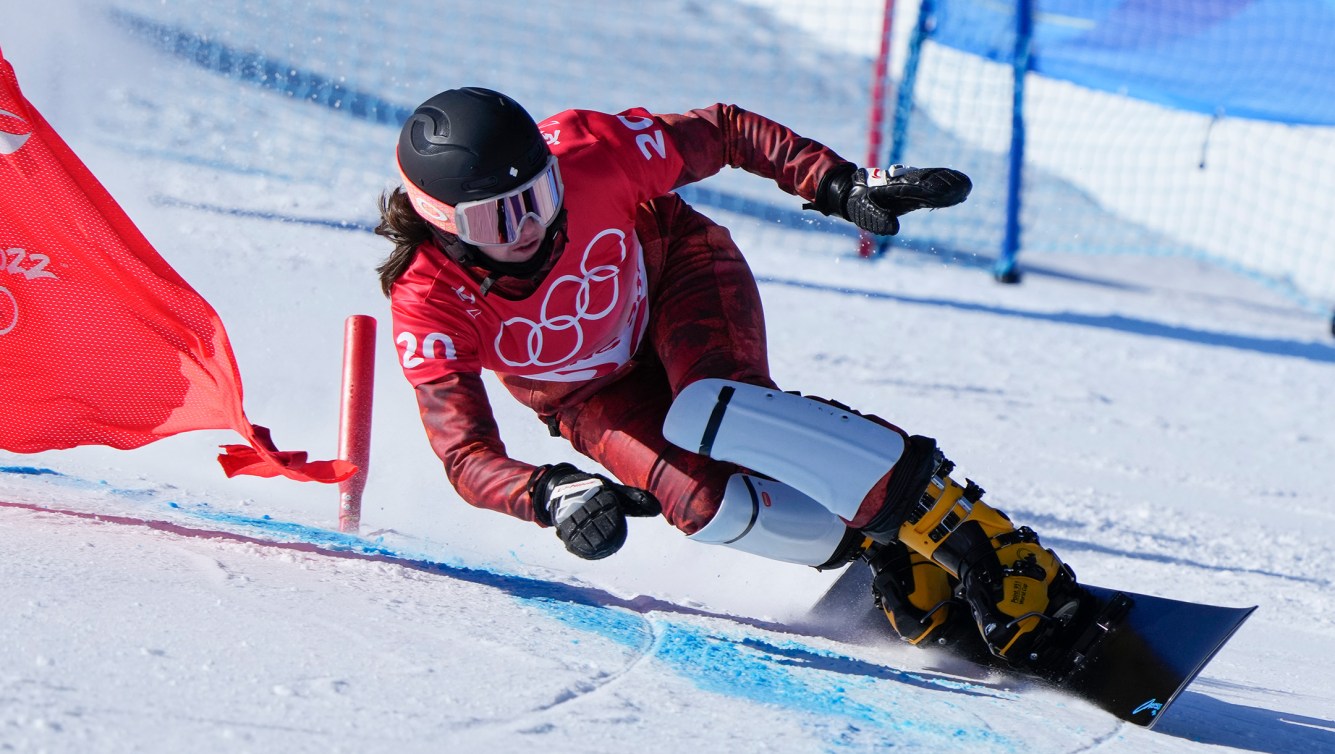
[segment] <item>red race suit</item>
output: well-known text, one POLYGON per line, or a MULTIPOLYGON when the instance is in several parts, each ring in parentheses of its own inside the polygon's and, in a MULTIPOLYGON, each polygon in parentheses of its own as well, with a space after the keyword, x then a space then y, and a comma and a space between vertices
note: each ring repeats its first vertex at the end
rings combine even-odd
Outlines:
POLYGON ((420 245, 410 266, 391 288, 394 337, 406 378, 416 389, 425 428, 452 484, 467 503, 534 521, 528 486, 538 467, 506 455, 479 373, 493 370, 513 396, 536 412, 549 427, 626 484, 654 492, 671 524, 691 534, 715 515, 726 480, 737 468, 672 446, 662 438, 661 424, 673 397, 688 383, 712 376, 770 386, 762 308, 752 273, 727 231, 682 202, 672 190, 734 166, 774 180, 782 190, 812 200, 824 173, 844 161, 831 150, 759 115, 722 104, 681 114, 658 115, 636 108, 616 115, 570 109, 538 123, 558 162, 565 186, 566 233, 558 238, 548 270, 534 282, 504 278, 483 295, 484 271, 458 265, 431 241, 420 245))

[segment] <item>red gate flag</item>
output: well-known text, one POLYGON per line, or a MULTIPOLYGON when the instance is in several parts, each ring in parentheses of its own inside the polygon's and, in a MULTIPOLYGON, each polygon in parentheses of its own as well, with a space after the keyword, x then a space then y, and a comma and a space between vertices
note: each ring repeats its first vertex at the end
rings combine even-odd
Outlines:
POLYGON ((264 428, 251 425, 243 412, 241 379, 223 324, 211 306, 166 263, 99 182, 20 91, 12 65, 0 55, 0 448, 22 454, 91 444, 131 449, 179 432, 204 429, 235 429, 250 445, 228 445, 219 460, 228 475, 284 476, 305 481, 338 482, 357 470, 347 461, 307 461, 305 452, 277 452, 264 428))

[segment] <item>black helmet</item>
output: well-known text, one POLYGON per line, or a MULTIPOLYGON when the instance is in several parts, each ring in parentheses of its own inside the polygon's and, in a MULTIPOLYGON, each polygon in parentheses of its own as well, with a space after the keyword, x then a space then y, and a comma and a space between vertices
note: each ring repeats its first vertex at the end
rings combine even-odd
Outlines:
POLYGON ((466 87, 441 92, 422 103, 407 120, 401 131, 397 154, 403 176, 433 198, 450 205, 489 198, 520 186, 544 168, 550 156, 546 143, 534 120, 514 99, 493 90, 476 87, 466 87))

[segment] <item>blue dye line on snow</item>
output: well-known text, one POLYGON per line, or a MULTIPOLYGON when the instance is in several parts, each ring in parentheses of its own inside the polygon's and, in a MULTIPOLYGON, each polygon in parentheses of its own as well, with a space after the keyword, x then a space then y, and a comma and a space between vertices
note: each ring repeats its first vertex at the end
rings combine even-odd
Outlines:
MULTIPOLYGON (((257 52, 236 49, 219 41, 183 28, 161 23, 126 11, 112 10, 111 18, 138 36, 148 39, 163 52, 225 77, 273 91, 294 99, 325 107, 356 119, 397 128, 412 114, 413 108, 391 102, 374 94, 345 86, 327 77, 257 52)), ((784 207, 705 187, 691 185, 677 191, 686 201, 782 225, 787 229, 834 234, 850 238, 857 238, 857 230, 847 223, 809 212, 784 207)), ((354 222, 333 225, 334 220, 315 223, 350 229, 363 229, 364 224, 354 222)), ((256 213, 245 216, 301 222, 280 216, 256 213)), ((197 205, 197 209, 234 214, 223 208, 197 205)))
POLYGON ((0 473, 35 476, 65 476, 59 472, 49 469, 36 467, 16 466, 0 466, 0 473))
POLYGON ((811 211, 791 209, 718 190, 698 184, 689 184, 674 190, 686 202, 738 214, 764 222, 781 225, 787 230, 824 233, 854 239, 860 235, 858 229, 843 219, 835 220, 811 211))
POLYGON ((368 122, 397 127, 411 115, 413 108, 392 103, 376 95, 348 87, 328 77, 302 69, 285 61, 277 60, 255 51, 237 50, 215 39, 178 27, 160 23, 139 15, 113 9, 110 13, 113 20, 138 35, 149 39, 164 52, 226 77, 277 92, 293 99, 320 105, 368 122))
POLYGON ((22 466, 0 466, 0 474, 11 474, 23 476, 45 476, 54 477, 53 482, 59 486, 93 490, 126 498, 143 498, 153 493, 141 490, 121 489, 112 487, 105 481, 95 482, 71 476, 49 468, 22 466))
MULTIPOLYGON (((330 555, 370 559, 498 589, 571 628, 644 653, 703 690, 723 696, 779 706, 810 715, 815 726, 833 718, 849 721, 848 730, 859 731, 858 725, 874 727, 879 734, 912 730, 957 741, 998 743, 1002 739, 987 729, 960 729, 920 719, 911 712, 897 716, 892 695, 882 693, 880 684, 889 681, 914 687, 970 696, 1005 698, 1010 696, 988 685, 902 671, 791 641, 778 643, 745 634, 747 626, 782 633, 786 627, 701 611, 649 598, 626 600, 601 590, 536 579, 484 569, 413 558, 364 538, 295 523, 210 509, 207 504, 184 505, 170 501, 169 508, 200 519, 255 532, 268 537, 252 538, 221 531, 190 530, 167 522, 104 517, 193 536, 224 537, 281 547, 286 539, 330 555), (671 618, 673 614, 726 620, 737 625, 742 638, 733 638, 671 618), (883 699, 880 705, 858 699, 876 699, 883 699)), ((38 467, 0 467, 0 473, 56 477, 60 485, 100 490, 107 485, 38 467)), ((110 490, 138 498, 151 492, 110 490)))
POLYGON ((998 316, 1105 330, 1201 345, 1228 348, 1267 355, 1303 359, 1318 363, 1335 363, 1335 346, 1324 342, 1245 335, 1176 325, 1116 314, 1090 314, 1069 311, 1043 312, 962 301, 949 298, 926 297, 770 276, 756 275, 757 282, 765 284, 923 306, 936 307, 992 316, 998 316))
POLYGON ((334 551, 376 555, 399 559, 405 558, 402 553, 382 546, 358 536, 298 523, 276 520, 267 515, 257 517, 214 510, 202 505, 185 506, 171 501, 167 506, 198 518, 218 523, 258 530, 269 534, 278 535, 334 551))
MULTIPOLYGON (((681 624, 665 623, 660 626, 661 634, 654 657, 681 672, 686 671, 694 683, 705 691, 721 695, 741 698, 762 703, 775 704, 817 716, 838 715, 864 724, 886 727, 896 723, 892 712, 851 698, 845 685, 805 683, 797 672, 774 663, 765 652, 681 624)), ((855 681, 848 685, 871 686, 868 681, 855 681)))
POLYGON ((643 615, 628 610, 611 608, 597 604, 576 603, 546 598, 527 600, 530 605, 540 609, 550 617, 570 627, 606 638, 615 643, 643 653, 650 652, 655 639, 652 627, 643 615))
POLYGON ((340 230, 363 232, 373 232, 376 225, 355 221, 347 221, 324 218, 295 216, 260 210, 249 210, 187 201, 171 197, 159 195, 152 198, 152 202, 160 206, 178 207, 225 215, 296 224, 310 225, 340 230))
POLYGON ((181 164, 205 167, 216 171, 247 176, 256 176, 288 182, 297 182, 305 177, 296 174, 279 172, 269 167, 256 167, 210 157, 203 157, 176 150, 133 146, 118 142, 110 142, 109 140, 103 143, 109 143, 125 153, 176 162, 181 164))
MULTIPOLYGON (((413 108, 393 103, 375 94, 351 88, 329 78, 257 52, 236 49, 208 36, 121 10, 111 10, 112 19, 140 37, 146 38, 166 53, 223 76, 330 109, 356 119, 397 128, 411 115, 413 108)), ((859 232, 849 224, 805 211, 795 210, 694 184, 679 188, 677 193, 689 202, 784 226, 788 230, 825 233, 855 239, 859 232)), ((1311 312, 1326 313, 1323 304, 1302 293, 1291 282, 1206 253, 1198 252, 1181 256, 1219 265, 1264 284, 1311 312)), ((942 248, 934 239, 909 240, 898 238, 890 243, 896 251, 931 254, 944 262, 990 268, 995 260, 985 255, 942 248)), ((369 230, 375 226, 359 222, 293 218, 275 214, 195 204, 196 209, 221 213, 352 230, 369 230)), ((229 170, 247 170, 230 165, 229 170)))
POLYGON ((568 626, 594 633, 640 651, 650 651, 653 658, 706 692, 762 704, 775 705, 810 715, 816 724, 835 716, 858 726, 874 728, 878 734, 895 733, 885 744, 903 743, 902 733, 914 731, 963 745, 994 744, 1008 745, 1010 741, 985 728, 964 728, 936 722, 895 704, 895 695, 884 693, 883 682, 890 681, 920 689, 996 698, 1002 695, 981 685, 952 679, 902 671, 791 641, 774 643, 751 636, 738 639, 678 621, 654 619, 603 606, 587 606, 544 600, 531 602, 568 626))

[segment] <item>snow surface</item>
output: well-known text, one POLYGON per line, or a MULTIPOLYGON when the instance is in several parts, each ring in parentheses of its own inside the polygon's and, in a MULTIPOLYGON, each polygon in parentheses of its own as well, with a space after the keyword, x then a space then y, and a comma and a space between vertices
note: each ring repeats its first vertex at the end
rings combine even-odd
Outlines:
MULTIPOLYGON (((224 479, 212 458, 231 433, 195 432, 127 453, 98 448, 0 457, 0 752, 491 751, 524 747, 563 752, 808 751, 1335 752, 1335 629, 1332 387, 1335 353, 1325 322, 1253 280, 1184 259, 1026 255, 1023 286, 998 287, 976 266, 905 251, 872 263, 853 258, 847 236, 761 226, 725 211, 706 210, 731 227, 762 281, 775 378, 787 388, 836 398, 931 436, 1018 521, 1032 525, 1088 582, 1260 610, 1152 731, 1121 723, 1080 700, 803 616, 834 576, 690 542, 660 521, 635 521, 625 551, 597 564, 574 560, 548 531, 461 504, 424 439, 413 400, 382 329, 372 461, 361 537, 336 534, 336 491, 278 480, 224 479)), ((274 429, 277 444, 327 458, 334 452, 342 318, 355 312, 389 318, 373 276, 385 244, 367 232, 271 219, 283 215, 365 223, 389 175, 394 131, 238 84, 155 52, 107 17, 105 6, 58 0, 5 21, 0 40, 28 95, 109 188, 167 259, 220 311, 239 356, 251 419, 274 429), (182 206, 185 202, 255 212, 248 217, 182 206)), ((497 388, 494 405, 512 455, 535 462, 582 461, 497 388)))

